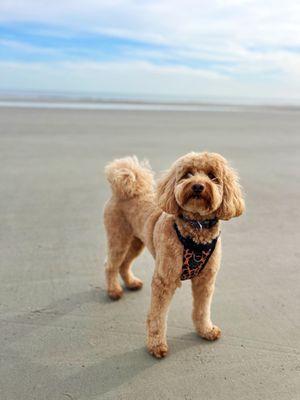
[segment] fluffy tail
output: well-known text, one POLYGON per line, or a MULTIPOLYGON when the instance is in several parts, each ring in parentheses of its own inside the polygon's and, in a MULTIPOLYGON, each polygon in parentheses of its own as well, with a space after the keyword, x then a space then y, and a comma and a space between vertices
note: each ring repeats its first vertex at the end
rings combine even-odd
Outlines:
POLYGON ((107 179, 111 186, 113 194, 119 198, 124 200, 143 194, 148 193, 153 191, 153 174, 147 162, 145 161, 141 163, 138 160, 136 156, 114 160, 105 167, 105 172, 107 179))

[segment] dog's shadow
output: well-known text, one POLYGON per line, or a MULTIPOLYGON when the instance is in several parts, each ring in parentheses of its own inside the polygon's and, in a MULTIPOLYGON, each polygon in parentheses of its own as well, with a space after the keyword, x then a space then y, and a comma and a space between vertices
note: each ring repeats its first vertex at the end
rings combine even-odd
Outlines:
MULTIPOLYGON (((162 360, 158 360, 149 355, 144 345, 127 352, 119 354, 115 354, 91 365, 87 361, 84 368, 80 368, 79 372, 66 378, 57 378, 55 371, 48 370, 49 384, 53 385, 54 390, 59 395, 66 394, 66 398, 75 398, 99 396, 103 395, 111 390, 116 388, 131 380, 136 376, 153 367, 162 368, 166 368, 169 363, 172 363, 172 356, 176 356, 177 353, 185 351, 189 348, 195 346, 200 346, 201 340, 193 333, 189 333, 178 337, 169 338, 170 356, 162 360)), ((89 303, 110 305, 108 304, 113 302, 108 298, 105 290, 99 287, 88 290, 80 293, 76 293, 65 298, 52 303, 46 307, 41 309, 37 309, 25 314, 8 319, 12 322, 19 323, 25 328, 9 338, 11 343, 30 335, 35 329, 55 323, 55 320, 60 318, 79 309, 89 303)))
POLYGON ((107 296, 105 290, 99 287, 94 287, 89 290, 72 294, 67 297, 51 303, 45 307, 34 309, 26 313, 5 318, 5 321, 18 324, 22 324, 22 330, 16 331, 8 339, 8 343, 16 341, 30 335, 34 330, 38 329, 42 326, 52 325, 57 320, 79 309, 85 305, 90 303, 97 304, 108 304, 112 302, 107 296))
POLYGON ((62 383, 61 392, 69 393, 75 398, 80 398, 84 395, 93 397, 102 395, 132 380, 138 375, 151 368, 162 368, 167 369, 170 364, 173 364, 173 356, 180 352, 186 351, 188 348, 200 345, 199 337, 192 333, 189 333, 173 339, 169 339, 170 351, 170 355, 163 359, 156 359, 149 354, 144 346, 127 352, 115 355, 91 366, 84 368, 76 375, 68 378, 62 383))

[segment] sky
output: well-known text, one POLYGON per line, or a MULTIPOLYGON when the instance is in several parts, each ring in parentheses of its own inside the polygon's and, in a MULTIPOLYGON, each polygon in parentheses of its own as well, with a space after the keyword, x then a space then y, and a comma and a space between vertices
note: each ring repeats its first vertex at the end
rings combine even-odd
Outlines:
POLYGON ((0 90, 57 91, 114 94, 124 96, 164 96, 186 98, 220 98, 295 101, 300 101, 300 2, 293 0, 156 0, 149 1, 116 0, 0 0, 0 90))

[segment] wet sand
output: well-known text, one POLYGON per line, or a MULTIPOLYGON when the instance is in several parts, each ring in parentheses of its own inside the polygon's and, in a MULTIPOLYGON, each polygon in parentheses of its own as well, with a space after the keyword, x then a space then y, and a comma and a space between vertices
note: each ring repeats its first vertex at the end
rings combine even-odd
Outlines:
POLYGON ((267 109, 232 112, 205 112, 42 110, 13 108, 0 108, 0 264, 0 344, 1 354, 0 377, 0 398, 5 400, 64 399, 250 399, 292 400, 298 398, 300 389, 299 378, 300 311, 299 296, 300 112, 296 110, 267 109), (145 251, 135 264, 134 271, 145 282, 142 292, 126 293, 122 300, 115 303, 108 300, 105 293, 103 266, 106 244, 100 215, 109 190, 103 176, 103 166, 112 158, 130 154, 148 158, 155 171, 165 170, 178 156, 188 151, 206 150, 221 152, 239 170, 246 195, 247 211, 244 217, 222 224, 223 260, 218 278, 212 313, 213 321, 222 328, 223 336, 218 342, 208 343, 196 336, 192 325, 190 282, 185 282, 174 298, 168 319, 169 356, 161 361, 151 358, 145 350, 145 320, 150 298, 150 285, 153 268, 152 257, 145 251))

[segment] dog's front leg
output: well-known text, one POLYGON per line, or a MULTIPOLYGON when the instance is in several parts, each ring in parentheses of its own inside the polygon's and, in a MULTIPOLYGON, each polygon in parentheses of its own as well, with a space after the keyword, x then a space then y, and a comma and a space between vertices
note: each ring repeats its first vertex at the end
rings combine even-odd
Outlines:
POLYGON ((198 334, 205 339, 213 341, 219 338, 221 334, 220 328, 214 325, 211 320, 211 304, 214 291, 216 273, 212 275, 208 274, 205 276, 199 276, 191 280, 192 285, 193 299, 193 311, 192 316, 195 327, 198 334))
POLYGON ((171 282, 155 273, 152 280, 152 285, 151 306, 147 321, 148 336, 147 341, 147 346, 149 353, 158 358, 164 357, 168 351, 168 347, 166 339, 166 322, 169 306, 174 293, 176 289, 176 284, 171 282))

